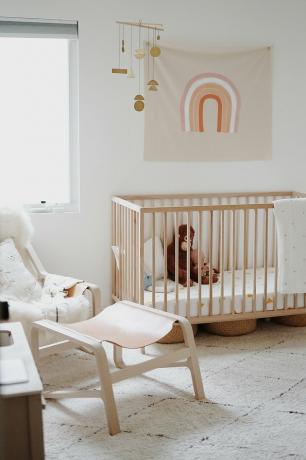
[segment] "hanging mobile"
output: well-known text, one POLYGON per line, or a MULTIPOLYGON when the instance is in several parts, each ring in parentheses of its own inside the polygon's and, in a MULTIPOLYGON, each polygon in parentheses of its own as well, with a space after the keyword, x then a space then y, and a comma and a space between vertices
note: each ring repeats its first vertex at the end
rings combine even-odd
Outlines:
POLYGON ((149 91, 157 91, 159 84, 155 76, 155 58, 161 54, 161 50, 156 44, 156 40, 160 40, 160 33, 164 30, 162 24, 145 23, 141 20, 137 21, 116 21, 118 25, 118 67, 113 68, 112 72, 116 74, 127 74, 128 78, 134 78, 136 71, 134 74, 135 64, 134 58, 138 60, 138 93, 134 98, 134 109, 138 112, 143 111, 145 104, 145 99, 141 92, 141 88, 143 85, 143 77, 140 72, 145 72, 141 60, 145 58, 149 60, 143 65, 147 64, 148 88, 149 91), (147 46, 141 48, 141 29, 148 29, 148 41, 147 46), (138 29, 139 38, 137 49, 133 48, 133 28, 138 29), (126 48, 126 39, 125 35, 128 27, 130 27, 130 38, 128 41, 128 45, 131 49, 126 48), (126 60, 129 61, 128 68, 122 68, 122 60, 125 65, 126 60), (129 57, 125 60, 124 53, 129 52, 129 57), (150 31, 152 31, 152 40, 150 43, 150 31), (150 75, 151 71, 151 65, 150 61, 152 58, 152 75, 150 75))

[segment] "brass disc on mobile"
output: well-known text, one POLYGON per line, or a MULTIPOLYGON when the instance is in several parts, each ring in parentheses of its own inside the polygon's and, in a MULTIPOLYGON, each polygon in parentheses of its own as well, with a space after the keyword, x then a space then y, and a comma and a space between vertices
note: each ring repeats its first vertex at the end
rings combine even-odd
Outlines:
POLYGON ((139 111, 139 112, 143 110, 144 108, 144 102, 139 100, 134 103, 134 107, 135 111, 139 111))
POLYGON ((147 84, 149 86, 148 90, 149 88, 149 91, 156 91, 158 90, 157 86, 160 84, 155 80, 154 79, 150 80, 147 84))
POLYGON ((152 57, 158 57, 161 53, 161 51, 159 47, 155 46, 150 49, 150 53, 152 57))
POLYGON ((134 109, 137 111, 142 111, 144 108, 144 98, 141 94, 137 94, 134 99, 136 102, 134 104, 134 109))
POLYGON ((156 86, 160 84, 155 80, 154 79, 150 80, 147 84, 149 86, 153 86, 151 85, 156 86))

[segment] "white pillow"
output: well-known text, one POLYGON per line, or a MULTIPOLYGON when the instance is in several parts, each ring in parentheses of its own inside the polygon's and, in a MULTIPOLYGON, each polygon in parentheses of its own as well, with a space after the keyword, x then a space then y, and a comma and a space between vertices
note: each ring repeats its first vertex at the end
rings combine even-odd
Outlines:
MULTIPOLYGON (((164 275, 164 260, 163 247, 160 238, 157 236, 155 236, 155 275, 156 279, 161 279, 164 275)), ((146 274, 152 275, 152 238, 145 242, 144 247, 144 270, 146 274)))
POLYGON ((27 302, 41 299, 42 288, 32 274, 26 268, 19 253, 18 252, 12 239, 5 239, 0 245, 0 297, 7 300, 19 300, 27 302))

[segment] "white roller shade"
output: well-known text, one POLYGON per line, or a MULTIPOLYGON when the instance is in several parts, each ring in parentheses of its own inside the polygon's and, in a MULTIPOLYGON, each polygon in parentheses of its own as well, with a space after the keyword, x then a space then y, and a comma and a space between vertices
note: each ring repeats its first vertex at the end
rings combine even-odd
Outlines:
POLYGON ((0 17, 0 36, 31 37, 62 38, 74 39, 78 37, 78 25, 77 21, 68 21, 50 20, 36 19, 6 18, 0 17))

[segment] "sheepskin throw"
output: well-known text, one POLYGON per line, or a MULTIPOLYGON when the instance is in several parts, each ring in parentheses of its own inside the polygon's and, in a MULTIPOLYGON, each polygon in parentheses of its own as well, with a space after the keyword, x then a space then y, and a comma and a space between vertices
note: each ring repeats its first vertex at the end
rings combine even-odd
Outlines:
POLYGON ((26 246, 31 239, 33 232, 33 227, 30 218, 23 209, 19 208, 0 207, 0 242, 1 242, 9 238, 12 238, 17 246, 21 248, 26 246))

